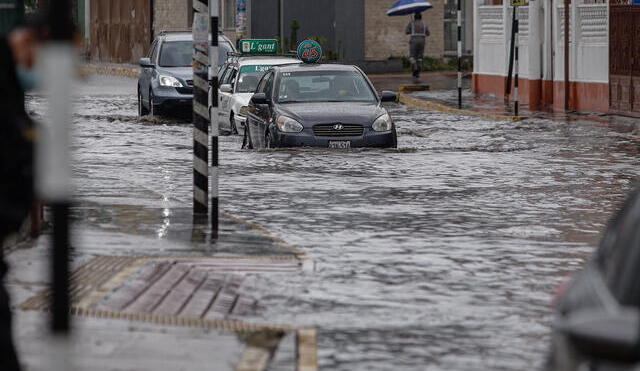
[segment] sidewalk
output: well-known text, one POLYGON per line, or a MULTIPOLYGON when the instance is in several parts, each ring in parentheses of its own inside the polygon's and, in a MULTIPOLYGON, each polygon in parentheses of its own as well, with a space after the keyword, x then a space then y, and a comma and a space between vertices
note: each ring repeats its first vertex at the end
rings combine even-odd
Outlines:
MULTIPOLYGON (((77 370, 317 370, 316 330, 275 323, 256 323, 243 321, 243 317, 260 313, 259 297, 267 293, 254 292, 255 283, 262 275, 294 273, 313 267, 304 253, 276 238, 259 226, 223 213, 219 240, 210 245, 208 224, 193 223, 190 208, 174 209, 167 220, 157 216, 162 214, 152 209, 87 203, 79 206, 73 230, 73 271, 70 285, 73 332, 71 357, 77 370), (157 238, 159 225, 164 226, 162 239, 157 238)), ((17 246, 7 257, 11 270, 6 282, 15 308, 15 336, 21 359, 27 370, 47 370, 55 351, 48 334, 50 235, 44 235, 36 240, 17 246)))

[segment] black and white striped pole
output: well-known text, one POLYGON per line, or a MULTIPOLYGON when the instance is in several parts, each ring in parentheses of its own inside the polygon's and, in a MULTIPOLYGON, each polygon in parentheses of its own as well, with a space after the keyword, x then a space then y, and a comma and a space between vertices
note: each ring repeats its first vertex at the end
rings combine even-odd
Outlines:
POLYGON ((219 134, 218 111, 218 86, 219 84, 217 71, 218 69, 218 26, 219 20, 218 13, 219 9, 218 4, 218 0, 209 0, 210 20, 210 34, 211 36, 209 56, 210 61, 209 65, 209 82, 211 94, 211 103, 212 107, 210 112, 211 130, 211 150, 212 154, 211 169, 211 213, 210 217, 212 238, 217 239, 219 228, 219 193, 218 189, 219 179, 219 134))
POLYGON ((458 108, 462 108, 462 31, 461 4, 462 0, 457 0, 457 42, 458 64, 458 108))
POLYGON ((208 78, 208 46, 209 28, 207 0, 193 0, 193 7, 194 13, 192 30, 194 50, 193 59, 193 181, 193 208, 194 216, 206 216, 208 212, 208 190, 209 186, 208 179, 209 172, 208 159, 209 137, 209 124, 210 120, 208 106, 208 93, 209 89, 208 78))
POLYGON ((514 35, 514 43, 515 47, 514 64, 515 71, 514 72, 514 116, 517 117, 519 116, 519 22, 517 13, 518 11, 517 5, 514 9, 514 28, 515 26, 514 35))
POLYGON ((50 29, 50 40, 43 44, 38 56, 38 63, 49 105, 46 117, 43 121, 36 147, 36 191, 39 198, 51 206, 53 222, 52 247, 52 304, 51 329, 53 336, 50 346, 53 357, 48 369, 56 371, 65 371, 73 369, 70 364, 70 324, 69 279, 70 236, 69 213, 72 195, 71 172, 69 144, 72 119, 72 88, 74 65, 73 26, 70 13, 71 0, 51 0, 49 7, 48 21, 50 29))

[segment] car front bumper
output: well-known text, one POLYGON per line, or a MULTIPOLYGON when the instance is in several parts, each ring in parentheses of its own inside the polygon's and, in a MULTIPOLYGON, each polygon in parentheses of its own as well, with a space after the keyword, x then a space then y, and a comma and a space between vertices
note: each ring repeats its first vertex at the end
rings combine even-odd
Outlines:
POLYGON ((176 88, 170 87, 160 87, 155 89, 154 90, 154 102, 156 106, 164 110, 170 110, 173 108, 187 108, 192 106, 193 100, 193 94, 184 93, 180 93, 176 88))
POLYGON ((301 133, 285 133, 275 130, 273 137, 275 146, 280 147, 329 147, 329 142, 340 141, 350 141, 350 148, 367 147, 374 147, 385 148, 396 147, 397 143, 395 128, 393 130, 384 132, 377 132, 367 127, 362 136, 315 136, 311 128, 305 128, 301 133))

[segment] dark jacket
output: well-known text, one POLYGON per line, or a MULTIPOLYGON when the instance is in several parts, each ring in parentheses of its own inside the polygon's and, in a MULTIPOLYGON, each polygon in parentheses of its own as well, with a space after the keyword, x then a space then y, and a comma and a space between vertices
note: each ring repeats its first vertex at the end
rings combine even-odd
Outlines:
POLYGON ((33 199, 33 123, 25 111, 24 92, 19 84, 11 50, 5 38, 0 38, 0 91, 0 236, 4 237, 8 234, 17 231, 19 227, 27 215, 33 199))

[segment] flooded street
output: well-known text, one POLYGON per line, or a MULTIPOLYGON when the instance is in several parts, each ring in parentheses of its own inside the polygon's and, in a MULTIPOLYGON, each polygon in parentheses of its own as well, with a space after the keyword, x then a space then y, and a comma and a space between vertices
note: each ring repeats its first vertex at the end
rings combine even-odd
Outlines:
MULTIPOLYGON (((542 364, 548 344, 553 292, 565 276, 579 269, 591 253, 608 218, 640 174, 640 145, 630 122, 591 122, 578 119, 566 124, 538 119, 518 123, 500 122, 415 110, 399 105, 388 106, 398 128, 398 150, 343 150, 309 149, 254 151, 240 150, 242 137, 221 136, 220 170, 220 197, 222 210, 257 223, 303 251, 313 260, 315 269, 296 273, 266 275, 259 285, 259 313, 245 320, 319 327, 320 368, 328 370, 534 370, 542 364)), ((192 205, 192 126, 181 119, 137 118, 135 80, 111 77, 96 77, 80 89, 76 103, 74 143, 76 192, 80 202, 170 209, 192 205)), ((29 109, 40 116, 45 111, 42 98, 30 97, 29 109)), ((162 225, 157 225, 157 237, 163 240, 162 225)))

